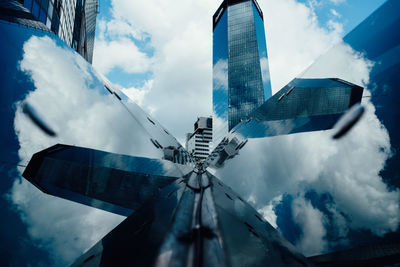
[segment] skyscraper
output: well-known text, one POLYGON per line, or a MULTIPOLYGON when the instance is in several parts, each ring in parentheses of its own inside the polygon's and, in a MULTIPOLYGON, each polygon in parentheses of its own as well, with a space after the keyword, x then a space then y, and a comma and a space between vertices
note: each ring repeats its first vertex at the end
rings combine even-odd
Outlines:
MULTIPOLYGON (((263 14, 256 0, 224 0, 213 16, 213 106, 214 116, 217 116, 216 124, 222 120, 224 129, 231 129, 242 120, 248 119, 250 113, 260 106, 266 100, 271 96, 271 88, 269 76, 268 57, 267 51, 263 18, 263 14)), ((213 128, 218 131, 221 126, 219 125, 213 128)))
POLYGON ((186 150, 197 160, 203 160, 207 159, 207 158, 210 153, 210 145, 212 141, 212 118, 208 117, 199 117, 194 125, 194 132, 187 135, 186 150))
POLYGON ((97 0, 67 0, 63 1, 57 0, 44 0, 40 1, 34 0, 1 0, 0 4, 3 9, 3 15, 8 13, 8 20, 36 28, 49 30, 57 35, 66 43, 85 58, 88 62, 92 63, 95 34, 96 21, 98 5, 97 0))

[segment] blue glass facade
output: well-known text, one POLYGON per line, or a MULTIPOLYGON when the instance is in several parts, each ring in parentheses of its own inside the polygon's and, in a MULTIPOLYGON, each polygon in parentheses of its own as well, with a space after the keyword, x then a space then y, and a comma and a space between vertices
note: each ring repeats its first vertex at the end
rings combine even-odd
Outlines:
POLYGON ((218 24, 215 26, 213 34, 213 111, 215 118, 213 121, 213 137, 214 143, 223 137, 228 130, 228 52, 227 48, 228 44, 228 21, 226 8, 221 9, 219 15, 213 20, 219 19, 218 24), (222 126, 217 124, 218 119, 222 122, 222 126))
POLYGON ((269 76, 268 57, 266 45, 263 17, 262 13, 256 1, 224 1, 213 17, 214 22, 213 41, 213 102, 214 114, 217 118, 215 125, 215 137, 218 141, 221 132, 225 133, 242 120, 247 119, 252 112, 271 96, 271 88, 269 76))
MULTIPOLYGON (((92 63, 94 45, 96 21, 98 5, 98 0, 68 0, 64 1, 56 0, 44 0, 40 1, 34 0, 24 0, 23 3, 24 7, 32 14, 35 19, 43 23, 47 29, 58 35, 66 43, 85 58, 88 62, 92 63)), ((17 4, 19 2, 13 1, 17 4)))
POLYGON ((400 66, 400 15, 398 11, 400 8, 400 1, 388 1, 346 36, 343 40, 355 50, 365 54, 364 55, 375 64, 370 73, 370 80, 368 85, 368 89, 371 93, 370 99, 376 109, 376 115, 385 126, 388 131, 394 155, 387 161, 386 166, 382 173, 382 177, 390 186, 400 187, 400 153, 400 127, 398 122, 400 121, 400 92, 399 88, 400 66))
POLYGON ((35 1, 37 0, 24 0, 23 3, 26 8, 33 14, 35 18, 39 20, 55 33, 58 34, 59 32, 60 19, 62 14, 61 1, 53 0, 35 1))

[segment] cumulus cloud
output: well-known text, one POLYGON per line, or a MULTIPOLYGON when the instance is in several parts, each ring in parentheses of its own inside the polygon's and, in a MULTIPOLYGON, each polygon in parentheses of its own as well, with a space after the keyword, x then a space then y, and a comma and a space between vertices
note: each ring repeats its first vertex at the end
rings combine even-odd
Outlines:
MULTIPOLYGON (((151 64, 148 70, 152 72, 152 87, 141 98, 141 106, 157 118, 162 124, 167 126, 178 139, 184 140, 184 133, 191 131, 192 126, 197 116, 207 116, 212 114, 211 102, 212 74, 212 56, 211 51, 212 15, 219 4, 211 0, 199 2, 195 1, 180 1, 166 2, 161 0, 151 1, 140 1, 116 0, 111 2, 112 6, 112 24, 127 24, 136 30, 123 30, 127 33, 119 37, 146 40, 143 45, 150 47, 155 51, 149 59, 157 64, 151 64), (134 37, 136 33, 138 37, 134 37)), ((137 88, 127 88, 123 91, 130 95, 138 94, 137 88)), ((108 57, 113 60, 107 53, 99 53, 94 56, 106 61, 108 57)), ((135 39, 130 41, 135 44, 135 39)), ((123 65, 117 63, 117 67, 123 65)), ((97 47, 98 39, 95 44, 97 47)), ((96 61, 94 65, 97 68, 96 61)))
POLYGON ((278 1, 270 0, 258 1, 264 14, 266 33, 272 89, 273 93, 277 92, 292 79, 300 74, 306 68, 311 65, 316 58, 328 51, 331 46, 338 43, 341 39, 340 32, 332 31, 319 26, 317 17, 313 10, 304 4, 291 0, 278 1), (282 14, 285 14, 285 20, 282 20, 282 14))
MULTIPOLYGON (((244 197, 253 196, 257 210, 265 210, 267 220, 275 221, 274 216, 271 212, 271 205, 275 206, 273 199, 286 194, 296 195, 303 194, 309 190, 315 190, 319 194, 327 193, 332 196, 333 202, 328 206, 335 215, 333 224, 337 232, 337 237, 343 238, 349 229, 368 229, 377 235, 397 230, 400 220, 399 208, 400 192, 390 190, 378 174, 384 167, 386 160, 391 156, 390 143, 387 131, 381 124, 374 113, 375 109, 370 103, 365 103, 367 110, 365 117, 344 139, 338 142, 332 141, 330 132, 317 132, 250 140, 240 152, 240 155, 227 162, 224 168, 216 172, 216 176, 221 178, 244 197)), ((311 253, 321 252, 304 245, 306 241, 301 239, 296 245, 306 253, 311 253)), ((301 227, 304 234, 302 238, 308 238, 307 223, 296 221, 301 227)), ((312 211, 313 218, 324 226, 323 218, 312 211)), ((309 204, 297 206, 297 211, 310 208, 309 204)), ((321 230, 319 236, 321 243, 326 238, 321 230)))
MULTIPOLYGON (((270 200, 269 204, 257 210, 273 227, 277 228, 277 216, 274 211, 274 207, 282 200, 282 194, 271 201, 270 200)), ((257 205, 254 200, 254 196, 251 195, 249 198, 248 202, 254 205, 257 205), (249 201, 252 200, 254 201, 249 201)))
POLYGON ((301 227, 302 231, 302 237, 297 245, 298 249, 300 249, 304 254, 311 255, 319 254, 326 249, 327 243, 324 239, 326 232, 325 228, 323 224, 324 220, 324 215, 317 209, 312 206, 309 201, 304 200, 304 198, 299 197, 293 201, 292 206, 293 217, 295 222, 301 227))
POLYGON ((116 67, 118 67, 123 71, 127 73, 141 73, 146 72, 150 70, 151 62, 150 58, 143 52, 141 52, 137 46, 128 38, 121 38, 116 41, 97 40, 94 52, 94 58, 93 63, 96 68, 102 73, 106 74, 116 67))
POLYGON ((136 102, 139 106, 143 106, 143 101, 146 95, 152 88, 153 84, 153 80, 147 80, 144 85, 140 88, 131 87, 129 88, 121 88, 121 91, 125 94, 131 99, 136 102))
POLYGON ((28 233, 33 240, 41 247, 48 251, 52 260, 53 266, 64 266, 70 264, 85 251, 97 242, 101 238, 122 221, 124 217, 54 197, 47 195, 40 191, 28 182, 24 180, 16 180, 8 198, 14 203, 14 207, 21 215, 22 220, 26 223, 28 233))
POLYGON ((270 77, 269 66, 268 58, 264 57, 263 56, 260 60, 261 71, 262 75, 263 84, 265 84, 270 81, 270 77))
POLYGON ((217 62, 213 67, 213 87, 217 90, 228 90, 228 61, 223 59, 221 59, 217 61, 217 62))

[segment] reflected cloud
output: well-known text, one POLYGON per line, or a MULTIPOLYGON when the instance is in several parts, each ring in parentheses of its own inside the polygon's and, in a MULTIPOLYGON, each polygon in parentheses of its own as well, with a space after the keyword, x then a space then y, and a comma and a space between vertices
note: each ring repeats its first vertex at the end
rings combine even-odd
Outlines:
MULTIPOLYGON (((293 227, 300 227, 300 236, 294 240, 296 246, 308 256, 328 251, 338 243, 345 244, 349 242, 347 235, 350 230, 369 230, 378 237, 396 230, 400 223, 400 191, 391 189, 385 183, 380 175, 392 153, 389 135, 385 127, 376 116, 374 106, 368 99, 364 99, 365 112, 363 117, 346 136, 336 142, 331 139, 331 131, 315 132, 259 139, 250 139, 247 145, 240 151, 238 156, 226 162, 224 168, 216 170, 216 175, 247 199, 253 198, 255 207, 273 224, 277 221, 277 226, 285 235, 293 227), (284 203, 275 200, 287 195, 294 196, 290 205, 285 207, 291 209, 290 219, 293 225, 289 227, 279 223, 288 220, 281 212, 277 212, 276 207, 284 203), (328 196, 329 202, 313 202, 309 192, 315 192, 316 197, 328 196)), ((337 77, 367 87, 369 82, 369 74, 374 63, 342 42, 305 71, 301 78, 337 77)))
MULTIPOLYGON (((228 90, 228 60, 222 59, 221 59, 217 61, 217 62, 213 67, 213 86, 214 90, 228 90)), ((267 72, 268 70, 268 64, 267 66, 267 72)))
POLYGON ((214 147, 218 145, 221 141, 228 133, 228 126, 227 113, 225 118, 218 116, 214 111, 212 117, 213 119, 213 143, 214 147))
POLYGON ((262 78, 263 84, 265 84, 269 83, 271 78, 270 79, 269 63, 268 58, 264 57, 263 56, 260 60, 261 71, 262 73, 262 78))
POLYGON ((323 78, 330 77, 339 78, 358 85, 365 87, 369 84, 369 75, 374 64, 374 63, 366 58, 362 53, 355 51, 347 44, 343 42, 340 42, 326 53, 318 58, 307 70, 302 73, 301 78, 323 78))
MULTIPOLYGON (((163 154, 162 150, 154 147, 146 131, 129 114, 118 98, 104 87, 103 83, 84 59, 60 42, 45 36, 40 38, 33 36, 23 45, 23 56, 20 62, 20 70, 29 75, 34 87, 20 103, 26 102, 46 118, 46 122, 53 127, 57 134, 57 138, 50 138, 29 119, 23 112, 22 104, 16 103, 17 107, 14 122, 15 131, 20 147, 18 153, 21 163, 26 165, 32 154, 58 143, 80 146, 116 153, 154 158, 162 158, 163 154)), ((24 180, 16 179, 8 197, 27 225, 29 235, 42 246, 46 247, 58 262, 54 264, 65 265, 71 263, 74 259, 100 239, 104 235, 124 219, 123 217, 50 196, 44 194, 24 180)))

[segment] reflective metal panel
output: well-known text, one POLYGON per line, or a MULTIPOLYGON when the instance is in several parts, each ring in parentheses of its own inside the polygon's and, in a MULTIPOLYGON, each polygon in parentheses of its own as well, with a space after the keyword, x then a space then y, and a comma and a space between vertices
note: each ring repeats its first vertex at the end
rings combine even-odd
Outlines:
POLYGON ((176 207, 181 199, 185 185, 178 180, 166 188, 161 189, 159 198, 147 202, 139 209, 109 233, 93 247, 80 257, 76 261, 72 266, 152 266, 156 259, 161 245, 170 228, 170 223, 174 216, 176 207))
MULTIPOLYGON (((156 131, 160 131, 159 136, 167 135, 161 126, 155 126, 152 132, 141 126, 151 122, 146 118, 142 121, 143 116, 135 117, 123 103, 126 97, 103 80, 83 58, 52 33, 25 26, 35 26, 35 23, 22 25, 0 20, 0 52, 1 79, 0 102, 0 175, 2 182, 0 186, 1 194, 9 194, 11 188, 19 188, 22 173, 34 153, 60 143, 131 156, 161 159, 183 163, 182 156, 185 152, 175 141, 168 142, 172 139, 159 140, 156 131), (53 137, 42 129, 51 129, 54 133, 53 137), (29 106, 29 111, 23 108, 29 106), (155 140, 161 143, 158 146, 155 140), (169 145, 174 149, 168 149, 169 145)), ((15 243, 10 242, 10 238, 2 240, 0 247, 10 247, 10 255, 15 255, 11 248, 18 246, 18 240, 29 238, 26 228, 17 213, 9 208, 10 203, 3 201, 4 225, 17 225, 18 234, 14 234, 15 243)), ((81 197, 80 202, 122 214, 130 214, 130 210, 121 208, 116 211, 116 205, 98 202, 93 199, 85 199, 81 197)), ((177 164, 182 172, 187 172, 185 165, 177 164)), ((151 116, 147 117, 157 123, 151 116)), ((2 234, 8 231, 4 228, 2 234)), ((71 199, 69 192, 66 196, 71 199)))
POLYGON ((23 26, 6 22, 0 22, 1 35, 5 37, 6 42, 1 42, 2 58, 0 63, 4 71, 0 74, 2 81, 1 100, 1 122, 3 126, 1 133, 1 145, 6 148, 1 153, 1 161, 26 165, 32 154, 57 143, 61 143, 91 148, 121 154, 158 158, 162 158, 181 163, 187 163, 192 160, 174 138, 150 116, 145 115, 141 109, 118 90, 114 89, 95 72, 92 67, 60 40, 52 34, 23 26), (48 136, 23 109, 26 103, 34 110, 37 117, 55 132, 56 137, 48 136), (9 155, 18 156, 13 158, 9 155))
POLYGON ((157 198, 160 190, 182 176, 182 172, 172 162, 156 159, 141 158, 115 154, 84 148, 61 145, 56 145, 34 155, 23 174, 24 177, 44 192, 50 194, 84 204, 122 215, 127 216, 147 201, 157 198))
POLYGON ((216 178, 211 175, 212 191, 218 216, 218 219, 223 238, 223 242, 227 259, 231 266, 263 266, 267 263, 273 266, 311 266, 305 257, 298 252, 290 243, 283 238, 279 232, 275 229, 266 221, 262 217, 256 210, 247 203, 231 189, 216 178))
POLYGON ((288 134, 324 130, 330 129, 343 114, 353 105, 360 102, 362 96, 363 88, 339 79, 295 79, 287 85, 268 100, 251 114, 251 118, 238 124, 218 145, 211 154, 207 160, 208 164, 215 167, 221 167, 226 160, 232 158, 238 154, 240 149, 246 144, 248 138, 260 138, 288 134))
MULTIPOLYGON (((400 7, 400 1, 388 1, 384 4, 353 30, 344 38, 344 44, 339 44, 334 47, 324 55, 319 58, 316 62, 303 73, 302 77, 306 78, 321 77, 321 75, 326 75, 327 69, 322 67, 330 61, 331 65, 337 64, 334 57, 344 49, 350 49, 350 53, 356 54, 359 58, 358 64, 362 67, 368 66, 367 75, 365 75, 362 69, 358 69, 358 75, 350 75, 353 71, 350 70, 356 66, 352 65, 345 67, 340 71, 335 70, 337 77, 354 82, 361 80, 366 86, 366 91, 363 97, 363 101, 364 105, 373 105, 373 111, 378 118, 383 128, 387 130, 390 138, 391 151, 400 151, 400 128, 398 122, 400 119, 400 93, 398 89, 400 85, 399 81, 400 67, 400 15, 397 11, 400 7)), ((400 154, 396 152, 386 161, 384 170, 382 170, 382 177, 389 185, 400 186, 400 154)))
MULTIPOLYGON (((235 189, 247 197, 254 197, 255 202, 273 206, 273 212, 277 217, 276 224, 286 238, 297 245, 301 244, 301 232, 304 228, 299 217, 294 217, 296 201, 300 200, 325 218, 329 218, 329 222, 322 220, 325 233, 322 239, 328 243, 327 251, 378 242, 385 243, 399 240, 398 218, 399 214, 400 160, 400 128, 398 124, 400 117, 399 75, 400 71, 400 26, 399 1, 385 1, 381 7, 344 38, 344 42, 335 46, 308 68, 298 79, 313 79, 331 77, 339 77, 342 81, 328 81, 333 84, 344 81, 364 87, 361 98, 361 107, 355 117, 364 110, 364 115, 345 137, 333 140, 334 132, 317 132, 260 139, 241 139, 238 132, 248 128, 258 133, 255 137, 261 137, 265 132, 282 133, 309 131, 319 129, 330 128, 338 117, 334 112, 328 116, 299 116, 296 120, 272 121, 268 122, 268 127, 259 125, 255 115, 252 120, 241 122, 224 140, 213 163, 220 166, 225 163, 224 167, 217 170, 215 174, 228 184, 235 185, 235 189), (338 228, 330 219, 338 213, 344 216, 342 221, 346 227, 346 234, 335 232, 338 228), (392 228, 388 226, 389 218, 395 222, 392 228), (242 179, 235 177, 238 173, 245 174, 242 179), (346 240, 346 244, 337 244, 337 240, 346 240)), ((296 93, 296 88, 286 87, 274 97, 277 107, 296 93)), ((288 103, 287 109, 283 113, 288 114, 296 110, 288 103)), ((251 133, 245 132, 244 136, 251 136, 251 133)), ((303 114, 309 114, 308 108, 303 114)), ((266 120, 269 116, 260 116, 266 120)), ((345 99, 350 96, 345 92, 345 99)), ((336 98, 342 99, 339 93, 336 98)))

